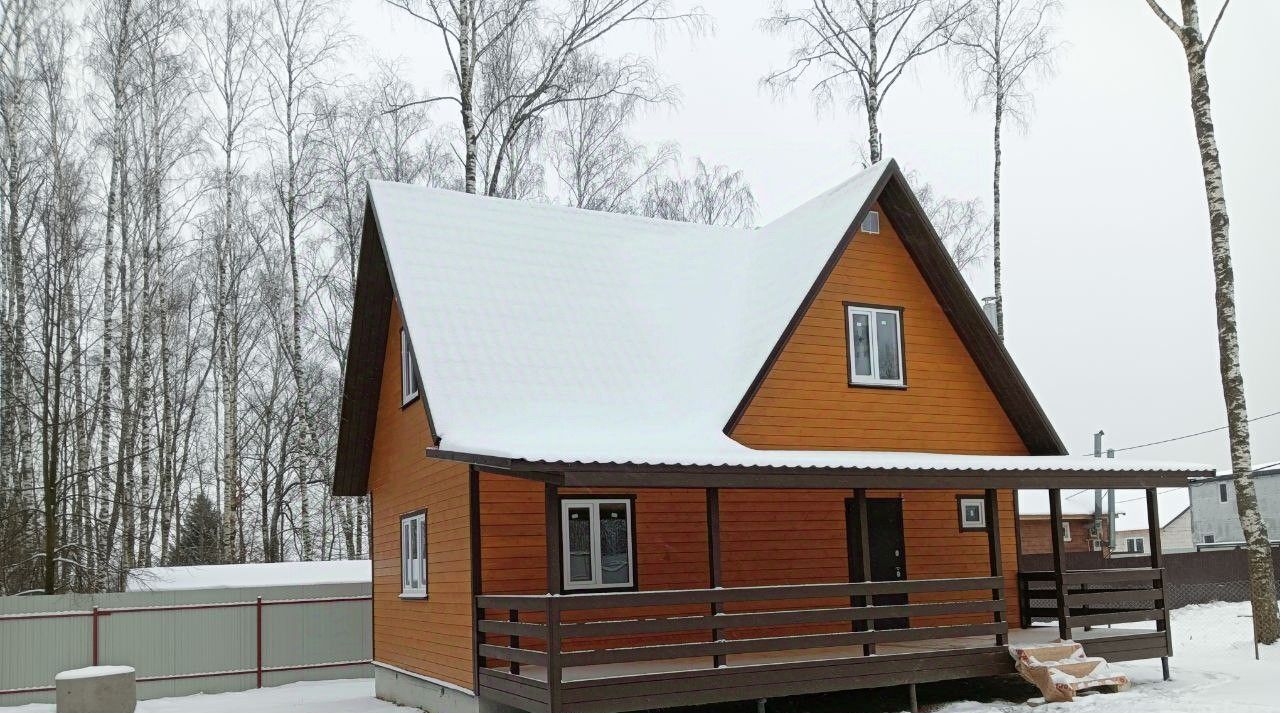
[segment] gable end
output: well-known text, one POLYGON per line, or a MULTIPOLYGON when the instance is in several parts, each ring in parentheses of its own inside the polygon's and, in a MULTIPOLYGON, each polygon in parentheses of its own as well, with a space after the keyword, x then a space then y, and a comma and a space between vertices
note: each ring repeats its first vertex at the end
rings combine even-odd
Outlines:
POLYGON ((895 163, 892 159, 881 180, 862 205, 749 387, 723 428, 724 433, 731 436, 788 343, 847 249, 868 211, 878 201, 887 218, 896 228, 906 250, 1030 454, 1035 455, 1066 455, 1065 448, 1029 387, 975 299, 895 163))

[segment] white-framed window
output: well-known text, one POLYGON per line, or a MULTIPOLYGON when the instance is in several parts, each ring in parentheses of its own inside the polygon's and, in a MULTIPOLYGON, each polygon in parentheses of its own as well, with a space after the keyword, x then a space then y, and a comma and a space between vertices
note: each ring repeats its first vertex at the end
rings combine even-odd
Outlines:
POLYGON ((895 308, 845 304, 849 347, 849 380, 851 385, 905 386, 903 355, 901 310, 895 308))
POLYGON ((402 598, 427 598, 427 553, 426 530, 426 510, 401 516, 401 548, 402 598))
POLYGON ((1229 489, 1227 483, 1219 483, 1218 490, 1219 500, 1221 503, 1225 503, 1229 502, 1229 489))
POLYGON ((1072 539, 1070 524, 1070 522, 1061 522, 1062 537, 1062 541, 1066 542, 1070 542, 1072 539))
POLYGON ((400 331, 400 351, 401 373, 402 405, 406 405, 418 397, 417 376, 412 352, 406 330, 403 327, 400 331))
POLYGON ((978 530, 985 530, 987 526, 985 515, 985 499, 981 497, 962 497, 958 497, 960 527, 961 531, 978 530))
POLYGON ((869 211, 862 222, 860 229, 863 232, 869 234, 880 234, 880 214, 876 211, 869 211))
POLYGON ((1133 554, 1140 554, 1145 553, 1145 538, 1139 537, 1128 537, 1125 539, 1126 551, 1133 554))
POLYGON ((631 588, 635 585, 633 512, 631 499, 610 498, 592 499, 566 498, 561 500, 563 567, 563 584, 565 590, 631 588))

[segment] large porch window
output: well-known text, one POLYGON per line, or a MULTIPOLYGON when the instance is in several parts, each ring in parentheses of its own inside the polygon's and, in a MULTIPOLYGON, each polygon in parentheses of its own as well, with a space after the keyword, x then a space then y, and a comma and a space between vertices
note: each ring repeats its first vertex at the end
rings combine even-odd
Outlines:
POLYGON ((561 501, 563 568, 563 587, 565 591, 580 590, 623 589, 632 588, 635 583, 634 560, 634 531, 631 499, 621 498, 603 499, 589 498, 566 498, 561 501))

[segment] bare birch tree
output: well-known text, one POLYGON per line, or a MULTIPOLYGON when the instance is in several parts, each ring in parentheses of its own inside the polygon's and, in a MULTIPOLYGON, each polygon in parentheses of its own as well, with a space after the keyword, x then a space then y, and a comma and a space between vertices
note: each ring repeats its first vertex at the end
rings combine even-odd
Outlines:
POLYGON ((299 245, 312 223, 318 197, 316 153, 319 149, 316 103, 330 81, 326 74, 343 39, 333 26, 335 5, 328 0, 272 0, 270 32, 264 46, 264 64, 271 97, 273 194, 278 205, 278 232, 284 246, 290 275, 289 310, 290 337, 286 343, 294 389, 298 441, 292 451, 297 461, 296 482, 299 511, 295 528, 298 533, 300 558, 305 561, 316 557, 309 488, 319 469, 319 448, 307 399, 308 389, 304 378, 303 325, 303 287, 301 283, 299 245))
POLYGON ((243 325, 242 277, 245 267, 244 233, 238 224, 245 214, 243 190, 245 166, 251 139, 250 124, 261 106, 260 77, 256 70, 263 18, 258 7, 236 0, 222 0, 197 10, 194 28, 200 34, 193 43, 199 56, 198 69, 210 89, 201 95, 208 122, 206 136, 218 163, 215 182, 217 197, 216 216, 206 223, 213 237, 215 277, 212 285, 215 333, 215 357, 218 368, 221 420, 221 470, 222 490, 220 544, 222 562, 243 562, 244 553, 239 550, 239 512, 244 494, 240 468, 240 403, 241 329, 243 325))
POLYGON ((955 27, 951 38, 969 93, 975 104, 991 107, 993 121, 992 230, 992 251, 997 335, 1004 339, 1004 325, 1001 241, 1001 208, 1002 132, 1005 117, 1025 126, 1033 105, 1032 80, 1051 72, 1053 55, 1057 48, 1053 38, 1052 18, 1060 6, 1058 0, 973 0, 972 8, 955 27))
POLYGON ((637 96, 621 96, 599 101, 563 103, 554 114, 555 127, 551 132, 548 149, 553 169, 566 193, 566 202, 573 207, 623 213, 638 212, 638 195, 648 183, 652 182, 679 157, 674 143, 669 142, 650 149, 630 139, 627 131, 642 102, 637 96))
POLYGON ((755 216, 756 202, 749 184, 741 171, 734 171, 722 165, 708 166, 700 157, 694 160, 693 176, 676 175, 651 181, 644 191, 640 209, 644 215, 665 219, 714 225, 747 227, 752 224, 755 216))
POLYGON ((983 263, 990 253, 992 243, 993 223, 979 199, 960 200, 943 196, 937 193, 933 186, 919 178, 915 172, 908 172, 908 178, 918 199, 957 267, 961 272, 965 272, 983 263))
POLYGON ((659 32, 671 26, 696 31, 706 26, 707 18, 700 10, 678 11, 666 0, 569 0, 555 9, 546 9, 531 0, 384 0, 421 21, 439 35, 451 65, 455 94, 429 97, 408 104, 448 101, 458 106, 462 131, 463 186, 467 192, 478 192, 482 138, 492 144, 482 150, 487 159, 484 191, 494 196, 521 183, 505 176, 505 170, 522 160, 521 152, 546 114, 563 103, 588 100, 615 94, 651 95, 662 91, 647 61, 637 57, 622 57, 600 66, 610 69, 611 79, 598 85, 603 93, 585 97, 573 91, 586 78, 574 75, 583 65, 581 59, 605 44, 604 38, 626 27, 647 26, 659 32))
POLYGON ((871 163, 881 161, 883 146, 880 116, 886 99, 903 74, 920 59, 947 47, 950 31, 970 12, 970 0, 777 0, 772 15, 762 23, 769 33, 790 38, 794 43, 787 66, 762 78, 762 84, 780 94, 789 90, 807 76, 811 79, 810 92, 819 107, 846 99, 866 115, 871 163))
POLYGON ((1227 415, 1233 477, 1236 489, 1238 513, 1248 552, 1254 633, 1256 642, 1269 644, 1280 640, 1280 614, 1277 610, 1275 574, 1266 525, 1259 507, 1252 473, 1249 422, 1240 360, 1234 277, 1229 240, 1229 220, 1222 167, 1212 113, 1207 60, 1208 51, 1231 0, 1224 1, 1207 35, 1203 34, 1197 0, 1181 0, 1181 21, 1176 20, 1155 0, 1146 0, 1156 17, 1174 33, 1184 53, 1190 87, 1190 106, 1194 123, 1209 216, 1211 255, 1215 280, 1215 293, 1220 373, 1227 415))

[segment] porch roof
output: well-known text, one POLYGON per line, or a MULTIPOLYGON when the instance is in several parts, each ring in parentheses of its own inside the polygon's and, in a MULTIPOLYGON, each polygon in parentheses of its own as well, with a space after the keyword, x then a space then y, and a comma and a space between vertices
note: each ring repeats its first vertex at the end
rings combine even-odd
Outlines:
POLYGON ((1190 478, 1212 473, 1212 466, 1172 462, 1061 456, 1004 456, 866 451, 755 450, 725 438, 723 443, 697 448, 649 449, 533 448, 517 453, 478 449, 463 451, 428 448, 429 457, 465 462, 491 470, 571 487, 704 487, 952 489, 1111 487, 1139 488, 1185 486, 1190 478))

